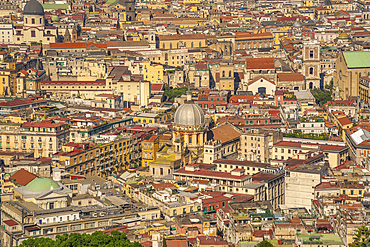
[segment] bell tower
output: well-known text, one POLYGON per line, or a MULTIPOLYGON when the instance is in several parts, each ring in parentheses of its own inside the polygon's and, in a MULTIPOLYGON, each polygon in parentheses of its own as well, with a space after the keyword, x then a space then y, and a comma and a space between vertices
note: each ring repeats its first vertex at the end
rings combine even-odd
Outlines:
POLYGON ((126 13, 126 21, 135 21, 136 14, 134 13, 136 12, 135 5, 135 0, 127 0, 125 1, 126 13))
POLYGON ((156 42, 155 31, 154 29, 150 29, 148 35, 148 42, 151 49, 156 49, 156 42))
POLYGON ((306 80, 306 89, 320 88, 320 76, 321 72, 320 59, 320 45, 318 41, 316 40, 310 40, 312 41, 304 42, 302 52, 302 59, 303 57, 302 65, 302 74, 305 76, 306 80))

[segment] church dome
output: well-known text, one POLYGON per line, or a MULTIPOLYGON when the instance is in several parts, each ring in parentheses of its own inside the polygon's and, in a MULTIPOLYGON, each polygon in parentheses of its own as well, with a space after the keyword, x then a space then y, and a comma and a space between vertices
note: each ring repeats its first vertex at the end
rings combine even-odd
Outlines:
POLYGON ((59 184, 52 180, 53 179, 45 178, 37 178, 29 182, 25 187, 25 189, 32 191, 43 191, 47 190, 56 189, 60 188, 59 184))
POLYGON ((29 0, 31 1, 28 1, 24 8, 23 13, 25 15, 44 15, 44 9, 43 7, 38 1, 34 0, 29 0))
POLYGON ((178 125, 187 126, 185 127, 191 126, 195 126, 202 125, 205 123, 205 119, 203 111, 199 105, 198 107, 198 105, 188 101, 189 102, 187 102, 183 104, 176 110, 174 118, 174 123, 178 125))
POLYGON ((338 36, 338 39, 349 39, 349 37, 347 33, 343 32, 338 36))
POLYGON ((302 24, 297 17, 297 20, 294 22, 293 27, 296 28, 302 28, 302 24))

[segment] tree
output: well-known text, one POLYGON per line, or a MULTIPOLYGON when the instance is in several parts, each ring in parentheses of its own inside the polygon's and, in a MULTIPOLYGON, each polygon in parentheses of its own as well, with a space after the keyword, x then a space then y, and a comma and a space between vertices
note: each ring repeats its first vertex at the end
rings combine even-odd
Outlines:
POLYGON ((273 247, 273 245, 269 242, 266 240, 262 240, 264 241, 260 242, 256 245, 254 246, 257 247, 273 247))
POLYGON ((351 247, 365 247, 370 245, 370 232, 368 228, 364 225, 358 228, 354 238, 354 243, 350 244, 351 247))
POLYGON ((36 247, 40 246, 45 247, 71 247, 80 246, 101 247, 99 246, 108 247, 122 246, 129 247, 142 247, 142 245, 137 242, 130 242, 127 237, 125 233, 121 233, 117 231, 112 231, 110 236, 100 231, 97 231, 90 235, 85 233, 84 234, 74 233, 69 234, 65 233, 66 234, 56 236, 56 241, 49 238, 30 238, 22 242, 21 247, 36 247))
POLYGON ((164 236, 163 239, 162 247, 167 247, 166 240, 164 236))
POLYGON ((329 84, 325 85, 325 88, 323 89, 316 88, 311 90, 311 91, 317 102, 318 103, 321 105, 333 100, 332 98, 333 90, 333 81, 331 80, 329 84))
POLYGON ((186 94, 186 93, 188 89, 187 87, 176 88, 172 88, 172 89, 167 85, 165 85, 165 89, 164 94, 169 100, 173 100, 173 99, 182 95, 186 94))

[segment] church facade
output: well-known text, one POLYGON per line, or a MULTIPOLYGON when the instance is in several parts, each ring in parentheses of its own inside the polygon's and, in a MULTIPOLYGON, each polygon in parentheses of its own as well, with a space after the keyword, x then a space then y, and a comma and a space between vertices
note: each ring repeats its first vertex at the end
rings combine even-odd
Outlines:
POLYGON ((44 13, 44 9, 40 3, 35 0, 30 0, 25 6, 23 12, 23 16, 24 26, 15 26, 14 40, 13 38, 15 44, 28 43, 33 42, 45 44, 53 43, 56 41, 57 29, 52 26, 46 26, 45 23, 44 13))

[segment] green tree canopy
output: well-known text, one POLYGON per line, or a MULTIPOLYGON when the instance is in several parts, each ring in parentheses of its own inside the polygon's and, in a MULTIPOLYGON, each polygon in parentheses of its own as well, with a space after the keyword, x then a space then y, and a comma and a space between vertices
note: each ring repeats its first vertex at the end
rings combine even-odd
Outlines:
POLYGON ((82 234, 76 233, 66 234, 56 236, 56 241, 49 238, 30 238, 22 242, 21 247, 36 247, 40 246, 45 247, 82 247, 86 246, 93 247, 101 247, 99 246, 108 247, 142 247, 142 245, 137 242, 130 242, 127 237, 125 233, 121 233, 117 231, 112 231, 110 236, 100 231, 98 231, 91 234, 82 234))
POLYGON ((311 91, 317 102, 318 103, 321 105, 322 105, 328 102, 328 101, 332 101, 333 85, 333 81, 330 81, 330 83, 326 85, 324 89, 322 89, 316 88, 311 90, 311 91))
POLYGON ((354 237, 354 242, 351 244, 349 245, 352 247, 365 247, 370 245, 370 232, 368 228, 364 225, 358 228, 356 233, 354 237))
POLYGON ((172 89, 167 85, 165 85, 165 89, 164 94, 167 98, 168 96, 168 100, 174 100, 174 98, 178 97, 185 94, 188 90, 188 88, 186 87, 176 88, 172 88, 172 89))
POLYGON ((257 247, 273 247, 273 245, 269 242, 266 240, 264 240, 260 242, 256 245, 254 246, 257 247))

